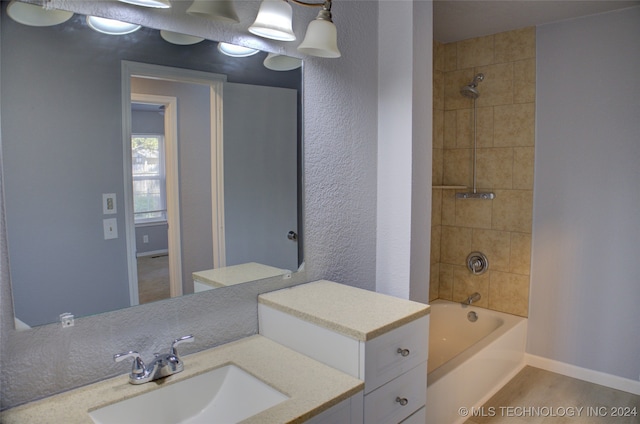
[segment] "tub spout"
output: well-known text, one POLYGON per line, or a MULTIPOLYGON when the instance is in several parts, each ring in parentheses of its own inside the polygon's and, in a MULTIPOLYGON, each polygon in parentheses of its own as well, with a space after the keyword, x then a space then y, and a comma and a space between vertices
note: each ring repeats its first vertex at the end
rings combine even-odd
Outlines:
POLYGON ((475 292, 462 302, 460 302, 464 305, 470 305, 474 302, 480 301, 481 297, 480 293, 476 292, 475 292))

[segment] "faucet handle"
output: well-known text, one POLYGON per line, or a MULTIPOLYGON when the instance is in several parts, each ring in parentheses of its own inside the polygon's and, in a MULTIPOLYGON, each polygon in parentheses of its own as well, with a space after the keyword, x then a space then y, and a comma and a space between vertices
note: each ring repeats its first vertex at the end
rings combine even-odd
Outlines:
POLYGON ((131 375, 141 375, 145 373, 145 365, 139 353, 135 351, 128 351, 130 352, 115 354, 113 358, 115 362, 119 362, 125 359, 130 357, 134 359, 132 367, 131 375))
POLYGON ((170 354, 175 356, 178 357, 178 354, 176 348, 179 344, 186 343, 190 343, 194 341, 194 336, 192 335, 187 335, 173 341, 171 345, 170 354))

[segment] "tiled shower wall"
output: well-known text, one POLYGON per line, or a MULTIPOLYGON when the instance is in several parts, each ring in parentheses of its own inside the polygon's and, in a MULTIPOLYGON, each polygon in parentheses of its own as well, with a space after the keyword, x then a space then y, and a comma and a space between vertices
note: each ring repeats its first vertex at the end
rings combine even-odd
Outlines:
POLYGON ((531 27, 447 44, 434 42, 434 96, 432 250, 431 255, 430 299, 464 300, 472 293, 479 292, 482 296, 478 306, 527 317, 528 310, 533 192, 535 107, 535 28, 531 27), (477 86, 481 96, 476 100, 477 120, 477 191, 494 191, 495 200, 455 199, 455 192, 470 191, 473 183, 473 101, 460 95, 460 88, 471 82, 476 74, 482 72, 486 78, 477 86), (482 275, 472 275, 466 267, 466 256, 473 251, 483 252, 489 259, 489 271, 482 275), (468 190, 450 188, 464 185, 468 190))

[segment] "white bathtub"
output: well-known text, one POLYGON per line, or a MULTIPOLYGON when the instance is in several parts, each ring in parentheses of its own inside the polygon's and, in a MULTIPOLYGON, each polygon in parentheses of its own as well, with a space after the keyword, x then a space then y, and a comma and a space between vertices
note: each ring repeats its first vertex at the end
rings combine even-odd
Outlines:
POLYGON ((526 337, 527 319, 482 308, 441 300, 431 302, 429 345, 427 403, 427 424, 448 424, 461 423, 472 416, 465 416, 463 408, 473 414, 473 409, 481 406, 508 381, 524 367, 524 356, 526 337), (478 318, 476 322, 470 322, 467 316, 470 311, 476 312, 478 318))

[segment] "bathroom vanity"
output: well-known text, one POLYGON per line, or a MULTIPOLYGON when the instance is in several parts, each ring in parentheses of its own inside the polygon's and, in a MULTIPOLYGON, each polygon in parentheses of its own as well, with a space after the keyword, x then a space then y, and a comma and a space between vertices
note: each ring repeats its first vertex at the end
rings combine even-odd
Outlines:
POLYGON ((298 423, 319 424, 363 424, 386 423, 425 424, 425 414, 429 306, 328 281, 318 281, 260 295, 258 301, 259 334, 183 357, 184 371, 144 384, 129 384, 129 376, 122 375, 4 411, 0 420, 5 424, 64 422, 109 424, 140 423, 148 419, 155 423, 234 422, 268 424, 298 423), (231 386, 230 395, 221 400, 217 393, 201 396, 210 385, 231 386), (261 390, 274 391, 277 399, 269 405, 257 405, 264 397, 253 389, 258 386, 261 390), (202 418, 207 411, 216 408, 226 415, 230 411, 234 418, 202 418), (228 371, 234 375, 229 384, 212 381, 228 371), (244 415, 234 413, 239 410, 246 410, 244 415))
POLYGON ((259 333, 290 348, 364 381, 364 420, 365 424, 384 423, 424 423, 426 398, 429 316, 430 306, 328 281, 319 281, 259 295, 259 333))
MULTIPOLYGON (((259 335, 255 335, 240 340, 184 357, 184 371, 156 381, 139 385, 129 384, 127 374, 37 401, 2 412, 1 420, 4 424, 45 423, 95 423, 89 414, 104 407, 145 395, 155 390, 160 392, 175 383, 180 383, 201 375, 206 372, 230 365, 237 367, 285 395, 287 399, 268 409, 241 421, 246 424, 285 423, 300 423, 304 422, 329 423, 328 419, 337 412, 354 409, 358 414, 362 407, 362 381, 331 368, 259 335)), ((154 404, 155 408, 166 408, 164 419, 169 423, 173 421, 169 418, 170 410, 181 405, 166 403, 154 404)), ((254 401, 248 393, 244 392, 245 399, 234 399, 239 408, 246 408, 248 403, 254 401)), ((131 423, 141 423, 136 418, 131 423)), ((116 421, 121 424, 126 422, 116 421)))

